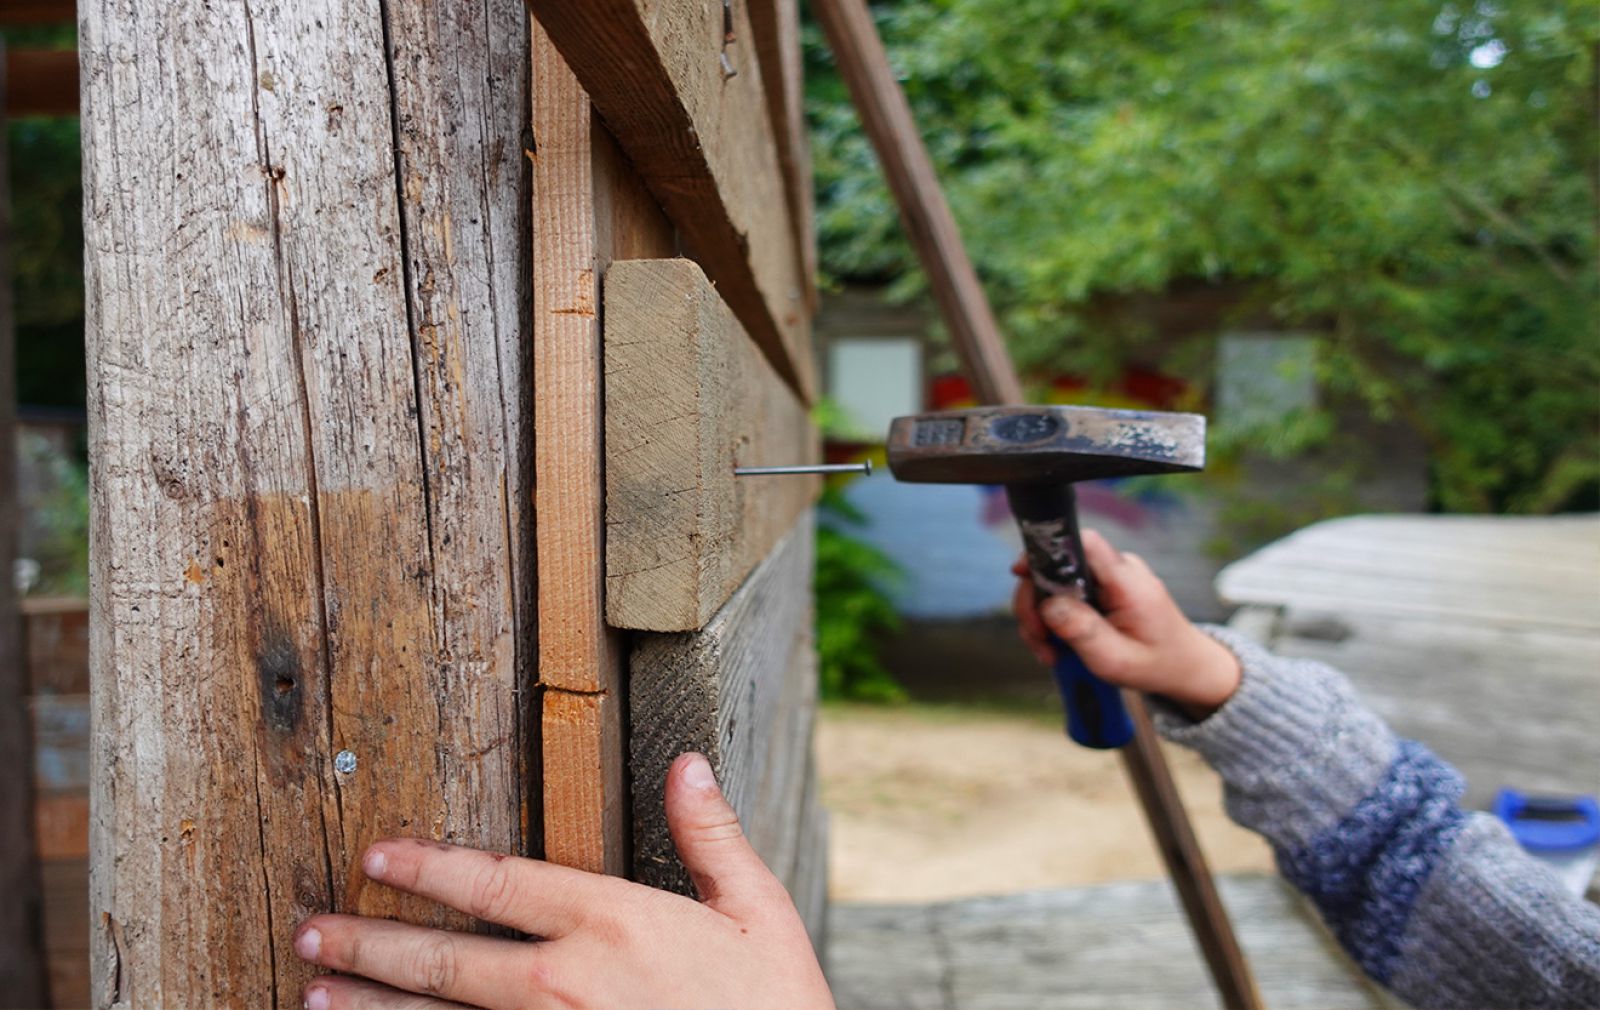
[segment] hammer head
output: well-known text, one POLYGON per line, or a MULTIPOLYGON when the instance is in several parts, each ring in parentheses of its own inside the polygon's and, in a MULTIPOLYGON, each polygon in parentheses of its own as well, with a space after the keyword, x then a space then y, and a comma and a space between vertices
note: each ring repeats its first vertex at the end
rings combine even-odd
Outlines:
POLYGON ((931 483, 1030 484, 1066 483, 1099 478, 1202 470, 1205 462, 1205 418, 1195 414, 1058 406, 1005 406, 934 412, 896 418, 891 425, 887 447, 888 464, 894 476, 901 481, 931 483))

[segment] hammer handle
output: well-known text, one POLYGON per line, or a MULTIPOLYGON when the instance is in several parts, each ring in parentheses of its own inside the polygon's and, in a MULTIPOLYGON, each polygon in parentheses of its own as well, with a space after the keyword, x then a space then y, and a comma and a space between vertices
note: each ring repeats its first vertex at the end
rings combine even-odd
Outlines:
MULTIPOLYGON (((1075 491, 1070 483, 1039 485, 1013 485, 1006 487, 1011 508, 1021 531, 1035 586, 1042 595, 1068 594, 1099 608, 1098 588, 1085 558, 1077 519, 1075 491)), ((1052 671, 1066 711, 1067 736, 1082 746, 1097 749, 1114 749, 1127 745, 1135 733, 1120 690, 1092 674, 1077 654, 1052 635, 1057 657, 1052 671)))

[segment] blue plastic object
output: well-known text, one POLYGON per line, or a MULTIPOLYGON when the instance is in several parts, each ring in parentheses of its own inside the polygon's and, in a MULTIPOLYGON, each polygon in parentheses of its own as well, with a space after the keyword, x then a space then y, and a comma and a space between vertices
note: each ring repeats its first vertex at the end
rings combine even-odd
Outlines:
POLYGON ((1133 738, 1134 730, 1119 689, 1093 675, 1076 653, 1051 634, 1051 641, 1057 653, 1053 674, 1066 711, 1068 736, 1078 744, 1095 749, 1114 749, 1124 746, 1133 738))
POLYGON ((1511 788, 1502 788, 1497 793, 1491 807, 1493 813, 1507 824, 1520 844, 1531 852, 1561 853, 1579 851, 1600 843, 1600 805, 1594 796, 1546 797, 1530 795, 1511 788))

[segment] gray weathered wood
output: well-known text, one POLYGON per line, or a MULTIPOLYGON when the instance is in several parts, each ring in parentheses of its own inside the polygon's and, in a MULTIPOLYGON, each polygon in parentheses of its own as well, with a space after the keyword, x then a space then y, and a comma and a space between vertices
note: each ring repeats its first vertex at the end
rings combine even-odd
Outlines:
POLYGON ((817 477, 734 477, 734 467, 812 462, 818 457, 818 440, 805 407, 756 348, 699 267, 685 258, 615 263, 605 278, 606 612, 610 625, 658 632, 700 629, 817 495, 817 477))
MULTIPOLYGON (((815 681, 809 585, 813 552, 811 517, 807 513, 701 632, 639 635, 630 663, 631 763, 634 782, 635 873, 640 881, 690 894, 692 885, 674 852, 663 815, 663 789, 667 767, 680 753, 697 749, 708 756, 755 849, 792 889, 796 889, 797 846, 815 829, 806 825, 808 791, 814 775, 810 754, 815 705, 815 681)), ((805 863, 806 889, 815 889, 816 865, 805 863)))
MULTIPOLYGON (((1169 884, 1149 880, 912 906, 834 905, 830 912, 828 972, 840 1010, 1074 1010, 1187 1010, 1219 1004, 1169 884)), ((1280 1010, 1378 1010, 1385 997, 1343 956, 1302 899, 1277 877, 1220 877, 1220 890, 1251 962, 1265 1004, 1280 1010)))
POLYGON ((1600 634, 1600 516, 1521 517, 1392 515, 1351 517, 1319 523, 1301 530, 1225 568, 1217 578, 1218 592, 1229 602, 1333 611, 1431 617, 1501 626, 1537 626, 1600 634))
POLYGON ((290 931, 309 913, 330 909, 459 923, 434 905, 367 884, 354 864, 366 843, 387 834, 426 835, 515 852, 537 847, 524 833, 535 728, 517 697, 531 675, 531 634, 527 318, 527 20, 518 0, 384 7, 338 0, 141 4, 88 0, 80 6, 92 506, 93 808, 91 832, 94 998, 97 1006, 295 1006, 310 969, 290 953, 290 931), (336 773, 333 756, 347 749, 357 766, 336 773))
POLYGON ((1315 524, 1232 564, 1218 580, 1224 596, 1252 601, 1230 621, 1280 654, 1322 660, 1349 674, 1367 702, 1401 734, 1423 741, 1463 772, 1468 781, 1467 802, 1483 806, 1501 785, 1561 792, 1589 792, 1600 779, 1600 517, 1363 516, 1315 524))
MULTIPOLYGON (((10 227, 9 166, 5 141, 7 116, 0 111, 0 895, 6 896, 0 902, 0 1007, 32 1007, 44 1004, 44 976, 39 933, 40 886, 32 833, 32 759, 25 701, 28 685, 21 645, 21 626, 13 583, 13 564, 19 520, 16 498, 15 368, 12 299, 9 256, 10 227)), ((6 49, 0 41, 0 81, 5 81, 6 49)), ((5 87, 0 84, 0 110, 5 109, 5 87)))
POLYGON ((1563 793, 1592 793, 1600 779, 1600 636, 1440 620, 1289 610, 1276 637, 1264 640, 1277 654, 1323 660, 1349 675, 1365 701, 1401 735, 1422 741, 1462 772, 1468 782, 1467 803, 1484 807, 1501 785, 1563 793))
POLYGON ((776 369, 809 400, 815 391, 803 268, 798 260, 784 186, 745 5, 683 0, 528 0, 529 6, 577 76, 625 154, 682 235, 688 252, 700 263, 776 369))

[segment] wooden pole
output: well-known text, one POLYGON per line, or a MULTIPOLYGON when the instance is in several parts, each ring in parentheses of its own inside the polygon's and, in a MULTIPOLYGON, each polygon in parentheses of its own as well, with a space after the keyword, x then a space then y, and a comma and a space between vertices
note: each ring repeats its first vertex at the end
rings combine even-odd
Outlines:
MULTIPOLYGON (((926 273, 954 345, 980 401, 993 404, 1022 403, 1022 387, 927 154, 864 0, 812 0, 812 9, 827 38, 840 73, 850 91, 899 208, 904 225, 926 273)), ((1223 1002, 1231 1010, 1255 1010, 1260 1007, 1259 995, 1173 781, 1142 697, 1128 692, 1136 739, 1121 750, 1131 779, 1223 1002)))
POLYGON ((826 36, 841 76, 847 84, 900 211, 902 222, 922 265, 957 354, 980 402, 991 404, 1023 403, 1023 392, 985 294, 969 258, 927 152, 863 0, 814 0, 811 7, 826 36))
POLYGON ((327 910, 467 928, 468 918, 366 880, 358 864, 365 846, 384 836, 427 837, 517 854, 538 852, 538 721, 531 702, 534 644, 530 313, 527 19, 519 4, 377 4, 347 0, 257 4, 83 2, 79 41, 83 62, 85 305, 91 491, 91 975, 95 1007, 296 1007, 312 968, 292 953, 296 923, 327 910))
MULTIPOLYGON (((32 742, 26 700, 29 690, 23 664, 19 618, 13 584, 13 562, 19 518, 15 496, 15 358, 9 252, 10 210, 6 115, 0 110, 0 896, 0 1003, 0 1007, 28 1008, 45 1005, 44 974, 39 932, 41 903, 40 882, 33 835, 32 742)), ((0 68, 7 62, 4 46, 0 41, 0 68)))

